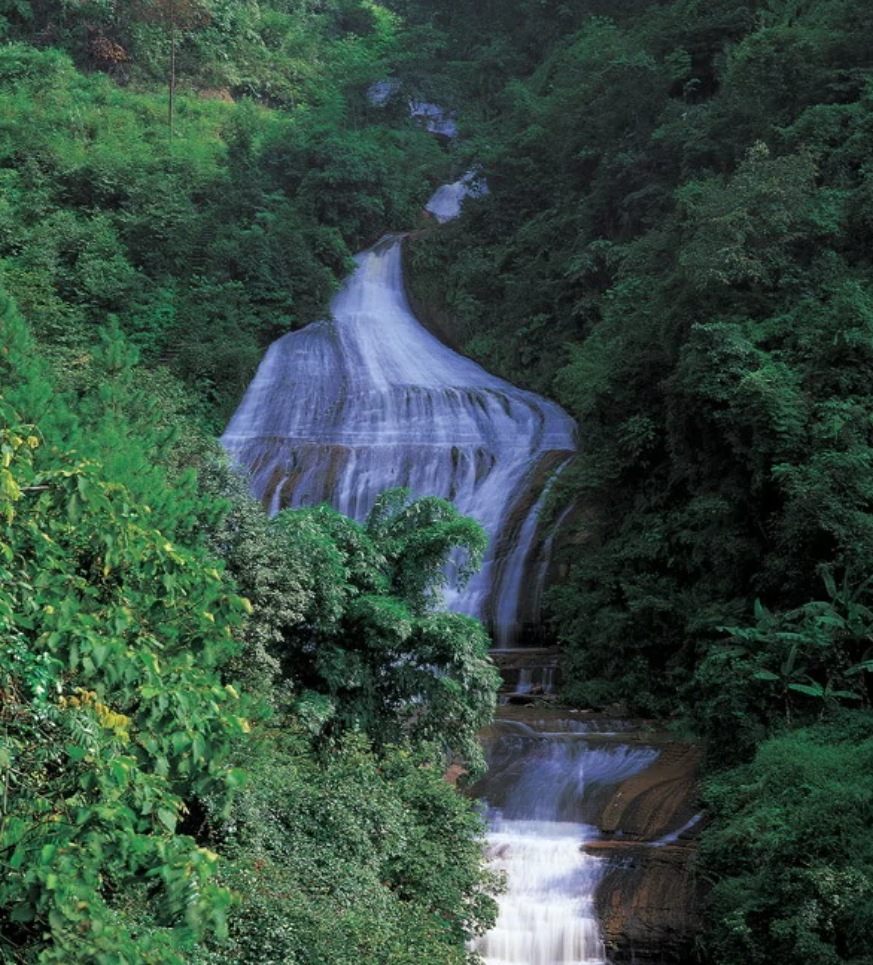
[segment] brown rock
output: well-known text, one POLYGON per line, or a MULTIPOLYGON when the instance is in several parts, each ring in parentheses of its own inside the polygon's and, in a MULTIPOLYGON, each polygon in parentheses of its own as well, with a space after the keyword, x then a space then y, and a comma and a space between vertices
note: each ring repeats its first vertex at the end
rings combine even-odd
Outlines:
POLYGON ((699 824, 683 833, 675 843, 659 846, 652 843, 680 830, 694 817, 700 755, 699 748, 692 745, 664 744, 660 756, 649 768, 620 784, 603 804, 598 823, 605 833, 621 836, 588 844, 585 850, 611 858, 595 899, 610 962, 617 965, 691 965, 694 938, 700 926, 700 893, 692 872, 699 824))
POLYGON ((597 822, 603 832, 611 834, 618 832, 639 840, 653 841, 682 826, 696 814, 695 801, 699 774, 700 750, 696 745, 682 744, 667 744, 662 746, 658 759, 649 767, 620 784, 605 804, 597 822))
POLYGON ((466 768, 461 763, 453 763, 448 767, 443 776, 446 781, 454 786, 456 786, 461 777, 467 773, 466 768))
POLYGON ((601 882, 595 899, 610 963, 614 965, 688 965, 694 960, 692 954, 694 937, 700 927, 699 898, 691 869, 695 848, 687 845, 656 847, 637 843, 624 845, 611 852, 614 858, 601 882))
POLYGON ((225 88, 216 88, 214 89, 201 89, 198 93, 199 98, 205 100, 213 100, 231 104, 235 103, 234 99, 229 90, 225 88))

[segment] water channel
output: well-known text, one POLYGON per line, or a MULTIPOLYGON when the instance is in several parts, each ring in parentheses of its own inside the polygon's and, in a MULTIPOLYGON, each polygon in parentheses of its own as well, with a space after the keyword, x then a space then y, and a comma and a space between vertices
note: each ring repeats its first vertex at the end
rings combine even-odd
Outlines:
MULTIPOLYGON (((551 540, 540 524, 539 511, 550 476, 571 458, 575 447, 575 424, 555 403, 501 380, 435 339, 413 315, 404 292, 401 256, 403 236, 388 236, 357 257, 357 268, 331 303, 330 317, 279 339, 269 350, 221 442, 250 473, 253 492, 271 510, 328 502, 347 515, 362 521, 384 489, 404 485, 416 494, 446 497, 487 528, 491 547, 480 575, 447 602, 451 609, 483 618, 500 646, 518 646, 522 626, 531 619, 547 575, 551 540)), ((592 742, 581 724, 498 721, 489 745, 490 773, 478 790, 487 802, 491 822, 490 847, 494 863, 509 875, 498 924, 477 948, 489 965, 592 965, 606 961, 592 900, 604 863, 580 848, 597 833, 586 819, 599 793, 651 763, 656 750, 592 742)), ((471 182, 463 180, 436 193, 429 206, 441 222, 457 215, 471 182)), ((533 686, 530 672, 520 678, 521 690, 533 686)))

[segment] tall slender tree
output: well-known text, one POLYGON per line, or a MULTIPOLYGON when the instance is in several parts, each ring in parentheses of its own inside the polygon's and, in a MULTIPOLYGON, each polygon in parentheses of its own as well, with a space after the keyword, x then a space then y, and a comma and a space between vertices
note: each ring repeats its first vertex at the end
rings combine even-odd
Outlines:
POLYGON ((179 43, 183 35, 206 25, 211 17, 205 6, 197 0, 151 0, 141 8, 140 17, 143 21, 155 24, 164 30, 170 41, 168 72, 168 125, 171 138, 173 133, 175 110, 175 98, 177 75, 177 55, 179 43))

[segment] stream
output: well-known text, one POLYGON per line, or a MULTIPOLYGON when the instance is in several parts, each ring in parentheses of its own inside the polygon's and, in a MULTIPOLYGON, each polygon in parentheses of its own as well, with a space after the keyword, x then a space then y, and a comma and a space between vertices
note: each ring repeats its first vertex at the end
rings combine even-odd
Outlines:
MULTIPOLYGON (((268 350, 221 443, 250 473, 252 491, 272 511, 327 502, 354 519, 363 521, 380 493, 391 487, 406 486, 416 495, 442 496, 483 524, 491 544, 481 572, 461 591, 446 595, 448 608, 483 619, 500 648, 524 646, 526 632, 539 621, 538 604, 548 573, 552 540, 540 524, 539 514, 549 482, 576 450, 574 422, 556 403, 503 381, 438 341, 415 319, 405 295, 401 259, 403 236, 391 234, 357 257, 357 267, 331 302, 330 317, 278 339, 268 350)), ((491 825, 489 843, 494 863, 508 874, 498 925, 477 947, 488 965, 590 965, 606 961, 592 900, 605 860, 583 853, 581 846, 597 834, 585 818, 598 792, 647 766, 658 752, 620 745, 594 746, 574 722, 548 725, 498 721, 488 749, 491 770, 477 792, 487 801, 491 825)), ((467 178, 436 192, 428 207, 441 222, 458 215, 464 196, 473 193, 467 178)), ((520 677, 520 689, 531 688, 530 670, 520 677)))
POLYGON ((597 724, 557 718, 537 719, 537 710, 529 709, 525 719, 498 718, 486 739, 488 772, 472 790, 486 803, 490 829, 488 837, 491 862, 507 876, 507 889, 500 902, 497 926, 474 946, 489 965, 605 965, 605 951, 594 907, 594 895, 608 862, 602 857, 586 853, 583 847, 600 836, 591 822, 608 794, 616 785, 652 765, 660 753, 654 748, 623 743, 619 734, 605 732, 597 724))

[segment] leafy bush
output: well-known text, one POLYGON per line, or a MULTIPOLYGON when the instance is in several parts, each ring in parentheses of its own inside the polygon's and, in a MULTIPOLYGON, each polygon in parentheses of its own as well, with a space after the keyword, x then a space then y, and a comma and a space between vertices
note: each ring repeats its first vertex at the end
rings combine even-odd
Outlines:
POLYGON ((428 608, 443 579, 442 563, 455 546, 482 553, 482 531, 440 500, 411 502, 401 493, 385 498, 368 531, 325 508, 269 518, 226 469, 198 488, 185 462, 202 459, 207 442, 176 441, 180 387, 149 373, 155 396, 146 400, 135 355, 119 331, 110 329, 61 393, 9 299, 0 314, 0 370, 6 398, 0 400, 0 762, 4 792, 0 804, 0 959, 24 963, 155 963, 237 961, 346 961, 360 963, 465 960, 464 942, 492 919, 494 882, 482 868, 481 819, 442 777, 447 749, 476 758, 475 734, 493 710, 496 679, 481 626, 428 608), (253 699, 234 683, 250 682, 253 699))
POLYGON ((716 822, 702 840, 700 871, 713 885, 708 910, 710 925, 704 937, 705 960, 732 965, 798 961, 815 965, 868 961, 873 952, 873 856, 867 831, 873 814, 873 784, 870 777, 873 748, 873 722, 869 713, 846 712, 837 720, 765 741, 749 764, 709 781, 704 799, 716 822))

